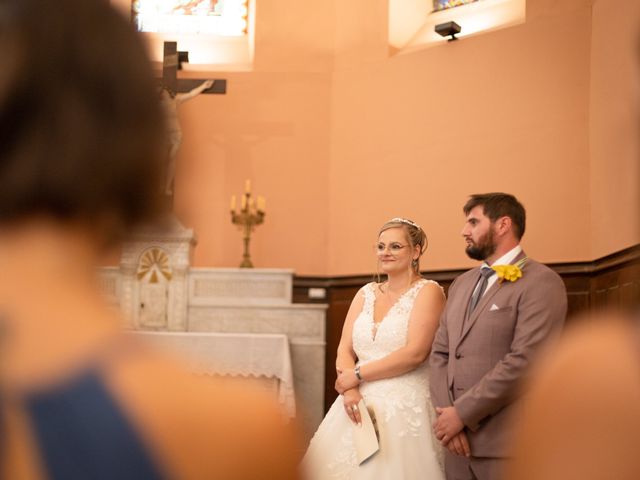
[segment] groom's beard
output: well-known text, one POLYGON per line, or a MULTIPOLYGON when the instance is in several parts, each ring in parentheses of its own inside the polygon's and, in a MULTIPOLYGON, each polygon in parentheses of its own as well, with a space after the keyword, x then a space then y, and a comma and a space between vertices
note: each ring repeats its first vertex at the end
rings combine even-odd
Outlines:
POLYGON ((477 243, 467 246, 465 250, 466 254, 471 258, 475 260, 483 261, 487 258, 495 253, 497 246, 495 242, 495 236, 493 228, 492 226, 487 233, 479 239, 477 243))

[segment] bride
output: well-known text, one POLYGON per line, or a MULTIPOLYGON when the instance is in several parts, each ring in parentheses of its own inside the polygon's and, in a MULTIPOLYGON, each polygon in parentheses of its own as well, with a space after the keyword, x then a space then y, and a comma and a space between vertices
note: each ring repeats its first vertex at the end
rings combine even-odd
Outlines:
POLYGON ((345 320, 336 360, 337 377, 336 390, 341 394, 335 401, 311 441, 302 463, 307 478, 314 480, 335 479, 402 479, 439 480, 444 479, 441 446, 432 433, 431 425, 435 415, 429 396, 428 357, 445 299, 442 289, 436 282, 420 278, 419 261, 427 246, 426 235, 418 224, 403 218, 395 218, 381 226, 376 247, 379 271, 387 275, 387 281, 380 283, 369 283, 359 290, 353 300, 345 320), (357 459, 352 434, 353 428, 360 428, 361 417, 358 405, 361 398, 374 415, 379 439, 379 451, 359 465, 357 459))

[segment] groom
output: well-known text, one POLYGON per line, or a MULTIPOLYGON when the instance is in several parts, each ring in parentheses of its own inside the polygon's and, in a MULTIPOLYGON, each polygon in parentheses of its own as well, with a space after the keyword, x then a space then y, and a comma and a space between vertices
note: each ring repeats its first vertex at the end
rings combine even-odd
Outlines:
POLYGON ((463 209, 467 219, 462 234, 467 243, 466 252, 468 256, 484 263, 458 277, 449 288, 448 300, 437 330, 430 358, 432 400, 438 414, 434 429, 436 436, 446 448, 445 468, 447 480, 498 480, 504 461, 508 456, 509 433, 521 378, 526 375, 533 359, 545 342, 563 326, 567 308, 566 292, 561 277, 545 266, 527 258, 519 244, 525 229, 525 209, 514 196, 504 193, 472 194, 463 209))

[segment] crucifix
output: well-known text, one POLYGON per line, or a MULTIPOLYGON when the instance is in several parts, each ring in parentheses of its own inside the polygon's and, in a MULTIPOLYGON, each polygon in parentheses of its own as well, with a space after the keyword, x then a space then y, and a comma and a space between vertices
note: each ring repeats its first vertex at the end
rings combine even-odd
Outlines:
POLYGON ((183 60, 180 55, 187 52, 177 52, 177 42, 164 42, 163 68, 161 96, 161 102, 165 111, 168 130, 168 156, 166 168, 165 189, 165 194, 172 199, 174 191, 175 169, 175 157, 182 141, 182 135, 177 112, 177 107, 182 103, 200 94, 226 94, 226 79, 205 80, 201 79, 177 79, 177 73, 183 60))
MULTIPOLYGON (((205 80, 199 79, 177 79, 177 71, 181 68, 181 63, 189 60, 183 60, 183 55, 188 52, 178 52, 177 47, 177 42, 164 42, 162 85, 175 94, 190 92, 192 89, 201 84, 205 80)), ((226 94, 226 79, 215 79, 211 87, 200 93, 206 94, 226 94)))

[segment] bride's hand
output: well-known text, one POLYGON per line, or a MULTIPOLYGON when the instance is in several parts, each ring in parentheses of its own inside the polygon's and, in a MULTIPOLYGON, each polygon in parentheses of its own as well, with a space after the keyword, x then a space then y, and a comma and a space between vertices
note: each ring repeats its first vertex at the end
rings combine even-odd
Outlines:
POLYGON ((350 389, 358 386, 360 382, 355 374, 354 369, 348 369, 340 373, 337 378, 335 384, 335 388, 337 392, 341 394, 350 389))
POLYGON ((359 410, 358 404, 362 397, 358 388, 353 388, 348 390, 343 393, 343 399, 345 411, 348 416, 352 422, 357 424, 361 424, 361 418, 359 410))

